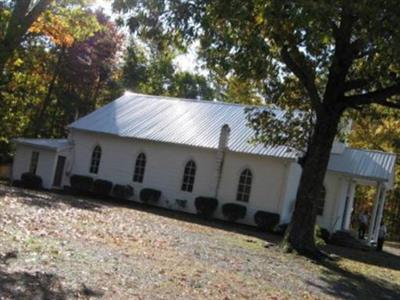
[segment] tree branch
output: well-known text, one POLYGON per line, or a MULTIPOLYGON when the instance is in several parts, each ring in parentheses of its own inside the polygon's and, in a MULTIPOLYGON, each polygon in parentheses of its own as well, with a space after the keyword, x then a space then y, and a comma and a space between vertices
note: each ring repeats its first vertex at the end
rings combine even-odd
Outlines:
POLYGON ((26 20, 25 22, 28 30, 33 23, 48 6, 54 0, 40 0, 32 9, 28 14, 25 19, 26 20))
POLYGON ((400 83, 388 87, 371 92, 363 94, 356 95, 344 97, 344 101, 346 106, 353 107, 357 107, 374 103, 377 104, 393 108, 400 108, 400 101, 392 102, 387 100, 391 97, 396 95, 400 95, 400 83))
POLYGON ((39 16, 47 7, 53 0, 40 0, 29 12, 29 5, 31 1, 27 0, 17 0, 12 13, 6 33, 4 37, 3 42, 7 44, 12 48, 14 48, 16 44, 19 44, 22 38, 26 33, 33 23, 39 16))
POLYGON ((370 81, 366 79, 353 79, 355 80, 350 80, 345 82, 344 87, 345 92, 348 91, 350 91, 356 89, 360 89, 366 86, 367 86, 370 81))
POLYGON ((297 47, 291 48, 290 52, 288 46, 283 46, 281 50, 281 56, 286 65, 295 75, 298 78, 305 88, 310 97, 312 105, 315 110, 319 110, 321 105, 321 100, 317 89, 315 83, 315 77, 314 70, 310 66, 303 54, 301 54, 297 47))

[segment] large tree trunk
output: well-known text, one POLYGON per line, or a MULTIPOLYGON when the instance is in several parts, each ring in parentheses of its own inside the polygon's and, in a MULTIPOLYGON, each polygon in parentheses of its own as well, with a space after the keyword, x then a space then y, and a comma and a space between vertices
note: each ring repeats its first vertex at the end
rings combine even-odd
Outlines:
POLYGON ((310 255, 314 255, 319 252, 315 245, 314 234, 317 213, 316 208, 316 201, 321 192, 331 150, 338 128, 341 113, 335 112, 324 112, 318 116, 311 142, 308 146, 307 154, 303 162, 303 169, 297 194, 295 208, 291 222, 286 232, 283 244, 285 250, 290 251, 294 250, 301 254, 310 255))

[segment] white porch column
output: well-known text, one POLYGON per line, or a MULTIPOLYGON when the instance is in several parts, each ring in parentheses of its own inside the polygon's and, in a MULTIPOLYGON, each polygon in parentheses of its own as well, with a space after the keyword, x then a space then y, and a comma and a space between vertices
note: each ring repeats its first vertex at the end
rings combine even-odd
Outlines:
POLYGON ((380 226, 382 220, 385 203, 386 197, 386 189, 384 185, 382 185, 379 202, 379 204, 377 216, 375 224, 374 233, 373 237, 374 241, 377 241, 379 232, 380 226))
POLYGON ((379 183, 377 186, 373 209, 371 218, 370 218, 368 234, 368 243, 370 244, 374 234, 375 224, 379 202, 382 185, 379 183))
POLYGON ((346 201, 346 213, 344 223, 344 230, 349 230, 351 222, 351 218, 353 210, 354 202, 355 191, 356 183, 353 181, 352 180, 349 184, 349 189, 346 201))

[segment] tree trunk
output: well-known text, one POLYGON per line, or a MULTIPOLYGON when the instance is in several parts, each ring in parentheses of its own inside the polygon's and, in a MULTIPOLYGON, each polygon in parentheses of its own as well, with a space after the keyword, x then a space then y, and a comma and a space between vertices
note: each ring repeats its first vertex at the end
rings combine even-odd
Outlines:
POLYGON ((290 251, 294 250, 301 254, 314 256, 319 252, 315 244, 314 237, 314 233, 317 211, 316 201, 319 196, 323 186, 323 183, 329 160, 331 150, 337 131, 340 119, 341 113, 324 112, 318 116, 311 142, 308 146, 308 150, 303 165, 303 169, 297 194, 295 208, 291 222, 286 232, 283 242, 283 246, 286 251, 290 251))
POLYGON ((4 41, 0 41, 1 45, 0 43, 0 85, 2 86, 6 81, 4 77, 4 73, 7 61, 11 56, 13 52, 6 47, 4 41))
POLYGON ((34 128, 33 134, 34 138, 38 136, 45 122, 44 117, 48 107, 51 101, 51 97, 53 93, 53 91, 55 87, 56 82, 61 70, 61 64, 65 51, 64 49, 61 49, 57 59, 54 72, 51 81, 50 81, 46 95, 44 99, 41 107, 37 115, 34 128))

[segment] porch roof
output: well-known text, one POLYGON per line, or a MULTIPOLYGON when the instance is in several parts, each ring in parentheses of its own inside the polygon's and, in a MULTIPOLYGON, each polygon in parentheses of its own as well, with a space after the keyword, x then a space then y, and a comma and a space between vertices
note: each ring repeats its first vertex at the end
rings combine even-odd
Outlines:
POLYGON ((72 145, 67 139, 45 139, 21 138, 17 138, 13 140, 13 141, 18 144, 28 145, 31 146, 48 150, 59 151, 61 151, 69 148, 73 146, 72 145))
POLYGON ((331 154, 329 162, 328 169, 331 171, 347 174, 353 177, 374 181, 387 183, 389 188, 393 185, 395 172, 396 154, 387 152, 350 148, 346 148, 343 153, 337 154, 331 154))

